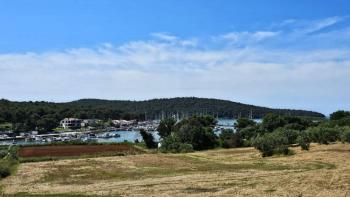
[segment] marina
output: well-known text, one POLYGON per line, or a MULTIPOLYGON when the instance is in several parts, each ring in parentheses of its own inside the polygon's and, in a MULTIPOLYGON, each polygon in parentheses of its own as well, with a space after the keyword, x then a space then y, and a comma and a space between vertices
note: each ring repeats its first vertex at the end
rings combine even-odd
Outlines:
MULTIPOLYGON (((10 137, 6 134, 2 134, 0 140, 0 145, 10 145, 12 144, 25 145, 46 144, 58 142, 78 141, 85 142, 108 143, 132 142, 133 143, 138 142, 142 142, 142 137, 140 134, 140 129, 144 129, 153 135, 155 141, 159 141, 160 137, 156 129, 160 122, 160 120, 153 121, 141 122, 136 125, 132 126, 127 126, 125 125, 121 128, 108 127, 102 130, 71 131, 69 132, 59 132, 44 134, 39 134, 35 131, 27 132, 22 132, 20 136, 10 137)), ((214 132, 218 135, 220 134, 222 129, 233 129, 234 123, 237 121, 233 119, 218 119, 216 127, 214 128, 214 132)))

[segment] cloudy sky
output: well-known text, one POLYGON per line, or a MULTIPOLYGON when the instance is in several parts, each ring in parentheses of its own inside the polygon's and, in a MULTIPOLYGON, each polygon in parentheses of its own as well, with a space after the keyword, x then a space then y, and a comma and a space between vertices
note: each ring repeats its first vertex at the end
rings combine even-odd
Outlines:
POLYGON ((62 102, 85 98, 119 99, 140 100, 164 97, 192 96, 225 99, 263 106, 282 108, 292 108, 314 110, 327 114, 338 109, 350 110, 350 15, 350 3, 346 0, 303 1, 295 0, 276 1, 228 0, 211 1, 193 0, 154 0, 116 1, 70 0, 48 1, 41 0, 13 1, 0 1, 0 97, 12 100, 41 100, 62 102))

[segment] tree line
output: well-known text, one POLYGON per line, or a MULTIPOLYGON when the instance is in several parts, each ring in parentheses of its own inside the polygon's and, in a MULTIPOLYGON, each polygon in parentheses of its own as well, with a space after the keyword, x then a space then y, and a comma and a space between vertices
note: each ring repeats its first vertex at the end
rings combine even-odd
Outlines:
MULTIPOLYGON (((221 131, 220 135, 216 135, 213 129, 217 121, 211 116, 193 116, 178 122, 171 118, 166 119, 161 121, 157 130, 161 138, 161 145, 160 150, 164 152, 170 152, 174 153, 183 152, 190 152, 196 150, 205 150, 220 147, 226 148, 245 147, 254 147, 261 152, 262 156, 270 156, 276 154, 283 154, 287 155, 293 152, 288 148, 293 145, 299 146, 304 150, 309 150, 311 142, 323 144, 327 144, 339 141, 350 143, 350 112, 338 111, 331 114, 330 119, 316 120, 295 116, 283 116, 275 114, 269 114, 264 117, 261 124, 247 118, 239 118, 235 124, 235 131, 231 129, 225 129, 221 131)), ((149 148, 157 148, 156 144, 153 142, 153 138, 145 133, 143 133, 144 140, 149 148)))
POLYGON ((71 117, 83 119, 99 119, 103 120, 114 119, 124 119, 128 120, 133 119, 143 120, 156 119, 162 119, 176 116, 180 118, 188 117, 196 115, 198 116, 209 115, 215 117, 227 117, 231 118, 244 117, 260 118, 269 113, 275 113, 281 115, 310 116, 315 117, 324 117, 324 115, 316 112, 297 110, 275 109, 260 107, 222 100, 187 97, 189 98, 156 99, 145 101, 113 101, 93 99, 84 99, 76 101, 64 103, 42 102, 15 102, 2 99, 0 102, 0 124, 6 123, 10 123, 10 128, 0 126, 0 130, 13 130, 17 132, 22 131, 37 130, 41 132, 47 132, 59 126, 59 121, 67 117, 71 117))

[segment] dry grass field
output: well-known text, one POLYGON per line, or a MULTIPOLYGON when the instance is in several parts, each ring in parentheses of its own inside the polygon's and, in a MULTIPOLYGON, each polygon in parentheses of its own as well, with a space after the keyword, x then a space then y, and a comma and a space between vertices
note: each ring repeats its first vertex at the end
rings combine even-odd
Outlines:
POLYGON ((1 183, 4 196, 82 196, 87 195, 98 196, 322 196, 326 197, 333 196, 350 196, 350 144, 338 144, 328 145, 312 145, 310 151, 302 151, 294 147, 295 154, 291 156, 278 156, 267 158, 261 158, 258 152, 252 148, 224 149, 199 152, 187 154, 147 154, 123 156, 76 159, 28 163, 21 163, 16 174, 5 179, 1 183))

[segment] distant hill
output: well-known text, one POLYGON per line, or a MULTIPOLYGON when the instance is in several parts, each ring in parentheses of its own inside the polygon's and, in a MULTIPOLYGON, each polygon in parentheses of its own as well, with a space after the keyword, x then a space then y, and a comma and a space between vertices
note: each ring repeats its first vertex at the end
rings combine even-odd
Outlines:
POLYGON ((226 117, 230 118, 245 117, 261 118, 269 113, 274 113, 282 115, 308 116, 313 117, 324 117, 324 115, 316 112, 301 110, 279 109, 274 109, 244 104, 225 100, 188 97, 186 98, 154 99, 145 101, 117 101, 93 99, 83 99, 66 103, 40 102, 17 102, 0 99, 0 130, 8 130, 8 127, 17 132, 35 130, 42 132, 50 131, 58 126, 61 119, 68 117, 72 117, 84 119, 89 119, 93 118, 106 120, 113 119, 135 119, 142 120, 159 119, 163 117, 169 117, 178 116, 179 118, 186 117, 193 115, 211 115, 217 117, 226 117), (7 124, 7 127, 2 126, 7 124))
POLYGON ((202 98, 190 97, 179 97, 177 98, 173 98, 155 99, 143 101, 102 100, 96 99, 83 99, 71 102, 69 104, 77 105, 87 107, 87 106, 112 109, 133 114, 143 114, 148 119, 158 119, 165 116, 171 116, 176 115, 180 116, 201 115, 213 115, 213 116, 234 118, 241 117, 246 117, 261 118, 269 113, 274 113, 282 115, 308 116, 313 117, 324 117, 323 114, 316 112, 303 110, 283 109, 275 109, 239 103, 226 100, 202 98))

